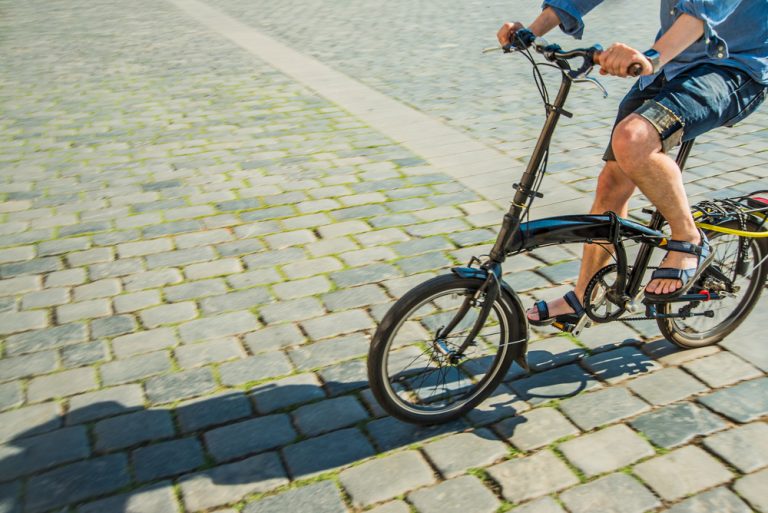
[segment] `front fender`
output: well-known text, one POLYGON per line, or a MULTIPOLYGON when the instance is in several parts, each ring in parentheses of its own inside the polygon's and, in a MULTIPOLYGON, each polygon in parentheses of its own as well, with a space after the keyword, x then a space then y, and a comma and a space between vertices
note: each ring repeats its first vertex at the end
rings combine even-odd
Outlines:
MULTIPOLYGON (((514 318, 509 319, 511 328, 511 339, 506 342, 512 342, 516 340, 523 340, 520 343, 512 344, 514 359, 524 370, 529 371, 529 368, 526 357, 529 334, 529 326, 523 305, 519 297, 509 284, 502 279, 500 279, 502 293, 513 310, 514 318)), ((455 274, 462 278, 470 278, 480 280, 484 282, 488 276, 488 271, 483 269, 464 267, 455 267, 450 270, 455 274)))

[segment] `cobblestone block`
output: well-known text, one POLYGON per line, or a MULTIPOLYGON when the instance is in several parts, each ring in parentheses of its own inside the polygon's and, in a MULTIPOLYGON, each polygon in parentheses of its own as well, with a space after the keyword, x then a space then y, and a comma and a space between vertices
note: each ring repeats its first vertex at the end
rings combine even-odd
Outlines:
MULTIPOLYGON (((611 350, 619 347, 640 343, 640 336, 628 326, 618 323, 594 326, 580 335, 579 340, 586 347, 596 352, 611 350)), ((629 349, 624 353, 616 354, 617 359, 614 364, 600 370, 606 375, 606 379, 614 378, 612 382, 619 382, 622 378, 622 374, 627 377, 655 369, 655 362, 646 358, 641 354, 634 355, 629 349)))
POLYGON ((379 286, 371 284, 347 289, 334 292, 324 295, 322 299, 329 310, 334 311, 356 308, 390 301, 388 297, 379 286))
POLYGON ((0 359, 0 382, 7 381, 40 374, 53 371, 58 367, 58 359, 55 351, 46 351, 9 358, 0 359))
POLYGON ((219 254, 224 257, 247 255, 259 252, 264 249, 263 243, 255 239, 248 239, 244 240, 238 240, 230 242, 216 244, 215 247, 219 254))
POLYGON ((40 256, 44 256, 59 255, 76 251, 89 249, 91 245, 90 241, 88 237, 79 237, 75 238, 71 238, 47 241, 39 243, 37 246, 37 251, 40 256))
POLYGON ((396 242, 402 242, 410 240, 410 237, 398 228, 388 228, 355 235, 355 239, 362 245, 368 247, 378 245, 389 244, 396 242))
POLYGON ((112 300, 116 313, 123 313, 134 312, 146 308, 160 304, 162 302, 159 291, 155 290, 145 290, 145 291, 130 293, 117 296, 112 300))
POLYGON ((507 438, 517 447, 522 450, 527 451, 547 445, 561 438, 572 435, 579 434, 579 430, 554 408, 538 408, 522 415, 518 415, 505 420, 496 425, 496 430, 503 436, 507 438))
POLYGON ((268 353, 264 353, 251 357, 221 365, 219 369, 221 377, 222 384, 229 386, 234 386, 246 383, 275 377, 292 373, 293 369, 288 358, 280 350, 268 353))
POLYGON ((425 445, 424 450, 428 457, 444 477, 451 478, 463 474, 468 468, 485 467, 505 457, 508 453, 507 446, 496 438, 491 431, 482 428, 468 433, 459 433, 425 445))
POLYGON ((471 511, 479 513, 493 513, 499 508, 500 503, 496 496, 476 478, 472 476, 462 476, 441 483, 435 486, 418 490, 409 494, 409 499, 420 512, 429 513, 462 513, 466 511, 471 511))
POLYGON ((115 338, 112 342, 112 348, 118 358, 124 358, 138 354, 146 353, 169 347, 175 346, 176 342, 172 328, 158 328, 158 329, 142 331, 137 332, 115 338))
POLYGON ((357 220, 351 220, 326 225, 318 228, 318 231, 323 239, 332 239, 348 235, 362 233, 370 231, 370 226, 365 222, 357 220))
POLYGON ((544 340, 538 341, 529 346, 529 350, 527 354, 528 362, 532 369, 539 371, 564 365, 581 359, 586 353, 584 350, 565 337, 552 337, 544 340))
POLYGON ((331 280, 341 288, 352 287, 369 283, 374 283, 401 276, 401 273, 394 266, 387 264, 373 264, 363 267, 336 272, 330 275, 331 280))
POLYGON ((110 358, 109 351, 106 344, 100 341, 89 343, 83 343, 61 348, 61 359, 63 366, 69 368, 78 367, 104 361, 110 358))
POLYGON ((642 432, 655 444, 662 447, 669 448, 683 444, 691 440, 695 436, 708 434, 726 427, 725 423, 717 416, 707 410, 686 402, 668 406, 640 416, 631 421, 631 425, 642 432))
POLYGON ((25 506, 26 510, 35 513, 49 510, 76 503, 115 491, 127 485, 130 481, 126 458, 123 454, 112 454, 75 463, 32 477, 28 482, 25 506))
POLYGON ((421 426, 402 422, 392 417, 385 417, 368 423, 366 429, 378 448, 382 451, 386 451, 407 446, 425 441, 441 435, 449 434, 463 431, 469 426, 462 418, 445 424, 430 426, 421 426))
POLYGON ((745 321, 737 332, 738 336, 730 337, 723 341, 719 345, 742 358, 751 364, 759 368, 764 372, 768 372, 768 355, 761 344, 762 336, 764 327, 758 318, 752 318, 745 321))
POLYGON ((252 413, 249 401, 241 391, 228 391, 222 393, 186 401, 176 408, 176 414, 181 430, 186 433, 195 431, 250 416, 252 413))
POLYGON ((171 484, 167 482, 160 482, 150 486, 126 493, 89 503, 79 508, 77 513, 99 513, 107 511, 133 511, 145 513, 179 513, 179 508, 171 484))
POLYGON ((277 250, 294 246, 307 244, 315 241, 316 239, 315 235, 310 231, 305 229, 300 230, 289 231, 266 236, 264 238, 265 241, 271 249, 277 250))
POLYGON ((289 279, 297 279, 338 270, 344 266, 335 258, 331 257, 322 257, 316 259, 292 262, 281 267, 283 272, 289 279))
POLYGON ((663 499, 672 501, 731 480, 733 476, 730 471, 711 456, 697 447, 687 446, 670 453, 639 464, 634 469, 634 473, 656 492, 663 499))
POLYGON ((7 338, 5 347, 7 355, 13 355, 39 351, 84 342, 88 340, 88 336, 85 324, 79 323, 74 323, 57 326, 47 329, 31 331, 11 336, 7 338))
POLYGON ((222 465, 182 478, 180 483, 184 504, 188 511, 208 510, 214 507, 237 502, 247 495, 266 492, 288 483, 285 471, 276 453, 267 453, 226 465, 222 465))
POLYGON ((303 249, 296 247, 291 247, 280 250, 261 252, 257 254, 244 257, 244 261, 249 269, 257 269, 263 267, 270 267, 290 261, 305 259, 306 255, 303 249))
POLYGON ((579 480, 551 451, 545 450, 525 458, 512 460, 487 468, 489 475, 502 487, 502 495, 508 500, 515 503, 534 498, 578 484, 579 480))
POLYGON ((707 396, 698 399, 698 401, 713 410, 731 419, 742 423, 749 422, 768 414, 768 378, 760 378, 755 380, 748 381, 729 388, 717 391, 707 396))
POLYGON ((195 220, 182 220, 149 226, 143 229, 142 230, 142 236, 149 239, 169 235, 174 235, 182 233, 199 231, 203 227, 199 221, 195 220))
POLYGON ((685 350, 665 340, 659 340, 642 345, 642 350, 647 354, 661 363, 670 366, 675 366, 706 356, 718 353, 721 349, 717 346, 707 346, 699 348, 685 350))
POLYGON ((441 253, 428 253, 404 259, 398 261, 397 264, 406 274, 412 274, 427 271, 436 271, 453 265, 453 261, 441 253))
POLYGON ((278 298, 285 300, 317 295, 329 291, 332 286, 328 279, 324 276, 315 276, 315 277, 275 284, 273 288, 278 298))
POLYGON ((489 424, 498 421, 503 418, 508 417, 529 409, 529 405, 523 401, 505 385, 501 384, 496 388, 492 394, 467 414, 467 416, 471 423, 476 426, 489 424))
POLYGON ((247 355, 237 340, 233 338, 224 338, 226 339, 216 340, 178 347, 175 351, 176 357, 182 368, 189 368, 214 363, 221 362, 237 358, 243 358, 247 355))
POLYGON ((254 354, 302 344, 306 339, 295 324, 289 323, 266 328, 250 333, 245 336, 245 342, 249 350, 254 354))
POLYGON ((269 302, 272 298, 266 288, 256 288, 208 297, 200 301, 203 312, 208 313, 215 313, 234 310, 244 310, 249 309, 256 305, 269 302))
POLYGON ((197 396, 213 391, 217 387, 210 368, 201 368, 163 375, 148 379, 145 385, 147 396, 150 402, 154 404, 166 403, 197 396))
POLYGON ((606 389, 564 400, 561 405, 562 411, 582 429, 588 430, 632 416, 650 409, 646 403, 632 395, 625 387, 606 389))
POLYGON ((743 473, 752 472, 768 465, 768 423, 756 422, 707 437, 703 442, 706 447, 743 473))
POLYGON ((398 255, 409 256, 435 251, 442 250, 454 249, 453 245, 445 238, 438 236, 432 236, 423 238, 415 239, 400 243, 391 246, 398 255))
POLYGON ((90 453, 88 439, 85 428, 79 426, 60 429, 41 435, 15 440, 9 445, 0 445, 0 478, 4 481, 38 472, 56 466, 88 457, 90 453))
POLYGON ((197 309, 194 302, 188 301, 172 304, 162 305, 143 310, 139 314, 143 324, 149 328, 154 328, 166 324, 173 324, 194 319, 197 315, 197 309))
POLYGON ((0 484, 0 511, 3 513, 21 513, 22 501, 22 487, 21 480, 17 481, 0 484))
POLYGON ((95 440, 94 448, 99 451, 110 451, 130 447, 141 443, 173 436, 174 430, 170 414, 167 410, 144 410, 113 417, 99 421, 95 425, 93 429, 95 440))
POLYGON ((364 360, 352 360, 336 365, 323 368, 318 373, 322 378, 325 383, 325 387, 331 396, 335 396, 347 393, 367 386, 367 370, 364 360))
POLYGON ((268 323, 275 323, 291 321, 298 321, 322 315, 325 311, 320 302, 314 298, 303 298, 290 301, 286 301, 262 307, 259 311, 263 319, 268 323))
POLYGON ((323 481, 295 489, 248 504, 244 509, 243 513, 279 513, 287 511, 311 511, 315 513, 346 513, 347 509, 342 500, 339 491, 331 481, 323 481))
POLYGON ((630 381, 627 386, 644 399, 654 405, 667 404, 708 390, 707 387, 688 374, 677 368, 667 368, 646 376, 630 381))
POLYGON ((22 297, 22 308, 27 309, 42 308, 60 305, 70 302, 70 293, 68 288, 52 288, 46 290, 28 293, 22 297))
POLYGON ((226 275, 242 272, 243 270, 241 262, 236 258, 225 258, 210 262, 205 262, 190 265, 184 268, 184 272, 187 278, 193 280, 208 278, 217 276, 226 275))
POLYGON ((170 239, 162 238, 158 238, 158 239, 146 240, 125 243, 117 245, 117 250, 120 258, 126 258, 138 256, 144 256, 157 253, 161 253, 170 251, 173 249, 173 245, 170 239))
POLYGON ((368 418, 367 412, 354 397, 344 396, 301 407, 293 412, 294 421, 300 432, 308 436, 313 436, 344 427, 350 426, 368 418))
POLYGON ((356 334, 302 346, 288 352, 290 357, 299 370, 304 370, 326 366, 330 364, 362 355, 368 351, 369 341, 363 334, 356 334))
POLYGON ((17 439, 51 431, 57 428, 61 425, 61 406, 57 403, 49 402, 46 403, 20 408, 2 413, 0 413, 0 442, 17 439))
POLYGON ((137 324, 134 318, 129 315, 118 315, 95 320, 91 322, 91 338, 110 338, 132 332, 137 329, 137 324))
POLYGON ((522 271, 509 278, 510 283, 516 291, 525 291, 545 287, 550 285, 550 282, 541 276, 531 271, 522 271))
POLYGON ((204 463, 204 458, 202 448, 198 440, 194 438, 185 438, 155 444, 135 450, 132 454, 136 478, 140 482, 144 482, 176 475, 196 469, 204 463))
POLYGON ((726 351, 702 358, 683 364, 684 368, 715 389, 741 381, 762 376, 762 372, 738 357, 726 351))
POLYGON ((615 473, 589 483, 573 488, 562 493, 561 500, 573 513, 592 513, 596 511, 603 513, 644 513, 661 505, 660 501, 649 491, 633 478, 625 474, 615 473))
POLYGON ((284 278, 274 269, 257 269, 259 270, 232 275, 226 278, 227 282, 235 289, 242 289, 262 285, 271 284, 284 281, 284 278))
POLYGON ((23 275, 46 273, 61 270, 63 266, 60 257, 43 257, 21 262, 10 263, 4 264, 0 264, 0 277, 5 279, 23 275))
POLYGON ((259 412, 263 414, 325 397, 325 393, 320 382, 314 373, 304 373, 263 384, 251 390, 249 394, 259 412))
POLYGON ((278 414, 246 420, 209 431, 205 435, 205 441, 208 449, 215 459, 220 462, 238 458, 249 454, 261 452, 280 447, 293 441, 297 435, 290 422, 290 416, 283 414, 278 414))
POLYGON ((0 411, 2 411, 18 406, 23 403, 24 400, 20 382, 10 382, 0 385, 0 411))
POLYGON ((144 396, 140 385, 122 385, 75 396, 69 399, 69 408, 66 419, 68 425, 77 424, 96 420, 122 413, 126 413, 141 408, 144 403, 144 396))
POLYGON ((100 369, 102 380, 105 385, 112 385, 121 384, 145 378, 169 370, 171 366, 170 358, 167 352, 163 351, 157 351, 107 363, 101 366, 100 369))
POLYGON ((160 269, 158 270, 143 272, 127 276, 124 279, 125 289, 131 292, 161 287, 174 284, 179 283, 183 280, 181 273, 178 269, 160 269))
POLYGON ((150 269, 154 269, 164 267, 173 267, 184 266, 196 263, 214 260, 216 256, 212 248, 208 246, 184 249, 149 255, 146 258, 147 264, 150 269))
POLYGON ((768 498, 765 493, 766 487, 768 487, 768 469, 740 478, 735 482, 734 489, 739 495, 748 501, 751 506, 761 513, 768 512, 768 498))
POLYGON ((660 365, 644 354, 637 349, 629 347, 626 347, 588 357, 582 360, 584 366, 593 373, 600 379, 609 383, 618 383, 636 375, 655 371, 661 369, 660 365))
POLYGON ((560 446, 560 450, 569 460, 589 477, 618 469, 645 457, 654 455, 655 451, 649 444, 625 425, 617 425, 602 430, 595 433, 582 436, 564 443, 560 446))
POLYGON ((210 279, 187 283, 164 288, 164 294, 167 301, 174 302, 182 301, 204 297, 225 294, 228 290, 225 282, 220 279, 210 279))
POLYGON ((68 304, 56 307, 56 316, 59 323, 66 323, 80 320, 93 319, 108 316, 112 314, 111 303, 108 299, 95 299, 91 300, 68 304))
POLYGON ((355 331, 372 328, 373 324, 372 320, 364 310, 359 309, 329 314, 323 317, 302 322, 302 326, 308 335, 315 340, 334 336, 355 331))
POLYGON ((590 390, 602 386, 597 380, 576 365, 568 365, 559 368, 533 375, 532 377, 512 382, 509 386, 524 400, 532 404, 539 404, 557 398, 569 397, 584 391, 590 390))
POLYGON ((344 471, 339 476, 342 483, 351 496, 353 505, 357 507, 365 506, 397 496, 419 487, 432 484, 435 479, 429 466, 417 451, 405 451, 387 457, 376 459, 344 471), (380 478, 387 475, 387 479, 380 478))
POLYGON ((137 258, 131 259, 121 259, 113 262, 93 264, 89 268, 89 275, 92 280, 98 280, 111 277, 127 277, 141 272, 144 271, 143 263, 137 258))
POLYGON ((7 335, 32 330, 45 328, 49 325, 48 317, 45 311, 30 311, 26 312, 12 312, 0 313, 0 335, 7 335))
POLYGON ((22 276, 14 278, 0 280, 0 296, 23 294, 24 293, 40 290, 42 284, 42 280, 40 276, 34 275, 36 276, 22 276))
POLYGON ((182 324, 179 329, 180 335, 184 342, 190 342, 215 338, 220 338, 252 331, 256 329, 260 326, 254 315, 247 311, 239 311, 215 316, 211 316, 182 324))
POLYGON ((89 368, 80 368, 34 378, 29 383, 27 393, 29 401, 37 402, 56 397, 64 397, 91 390, 98 387, 95 376, 94 370, 89 368))
POLYGON ((715 511, 725 513, 751 513, 752 511, 740 498, 725 487, 719 487, 712 490, 699 494, 673 506, 668 511, 671 513, 707 513, 715 511))

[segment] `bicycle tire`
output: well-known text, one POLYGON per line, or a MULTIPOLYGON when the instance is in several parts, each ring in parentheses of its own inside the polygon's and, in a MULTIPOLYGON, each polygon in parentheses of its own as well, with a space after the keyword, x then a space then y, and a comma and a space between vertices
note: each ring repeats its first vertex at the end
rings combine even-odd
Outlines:
MULTIPOLYGON (((697 308, 721 307, 715 315, 726 314, 719 322, 715 322, 705 330, 698 331, 692 326, 693 322, 689 319, 656 319, 659 329, 666 339, 683 348, 687 349, 708 346, 721 341, 738 327, 747 317, 758 301, 765 285, 768 274, 768 260, 764 260, 768 252, 768 240, 761 238, 747 238, 749 242, 749 251, 753 265, 745 274, 743 278, 749 280, 743 293, 737 301, 731 301, 731 298, 702 303, 697 308)), ((716 256, 711 265, 717 265, 725 273, 733 278, 736 276, 735 269, 738 250, 722 251, 723 244, 727 243, 738 248, 738 243, 745 238, 720 232, 707 232, 716 256), (722 252, 718 255, 718 247, 722 252)), ((739 229, 738 221, 730 221, 721 225, 726 228, 739 229)), ((666 313, 673 313, 675 304, 666 304, 662 311, 666 313)), ((756 230, 760 227, 751 220, 748 224, 748 229, 756 230)))
MULTIPOLYGON (((435 277, 419 285, 407 293, 392 306, 383 319, 372 340, 368 358, 369 383, 374 396, 385 411, 398 419, 415 424, 428 425, 444 423, 456 419, 472 409, 492 393, 505 376, 517 352, 508 342, 522 340, 526 338, 527 326, 519 308, 515 308, 512 300, 503 290, 494 302, 486 327, 498 319, 499 327, 498 350, 484 375, 474 382, 475 375, 467 372, 472 366, 456 365, 444 374, 457 374, 459 384, 463 375, 471 384, 469 390, 461 394, 457 401, 442 407, 429 402, 429 397, 420 405, 422 387, 430 387, 431 383, 413 384, 417 379, 406 373, 407 367, 395 373, 394 368, 398 352, 403 353, 405 345, 395 344, 398 334, 412 316, 416 319, 421 307, 433 308, 436 301, 451 294, 459 294, 465 297, 476 292, 482 284, 482 280, 460 277, 452 274, 435 277), (393 364, 390 370, 390 357, 393 364)), ((417 349, 427 348, 421 354, 429 363, 434 365, 433 357, 440 355, 435 348, 434 334, 443 328, 435 328, 429 333, 425 316, 416 327, 423 327, 426 333, 417 349)), ((493 344, 485 342, 485 336, 481 331, 479 343, 493 351, 493 344)), ((443 365, 436 364, 441 376, 443 365)), ((457 336, 456 345, 464 339, 457 336)), ((415 328, 411 324, 405 331, 415 328)), ((436 372, 430 369, 426 374, 436 372)))

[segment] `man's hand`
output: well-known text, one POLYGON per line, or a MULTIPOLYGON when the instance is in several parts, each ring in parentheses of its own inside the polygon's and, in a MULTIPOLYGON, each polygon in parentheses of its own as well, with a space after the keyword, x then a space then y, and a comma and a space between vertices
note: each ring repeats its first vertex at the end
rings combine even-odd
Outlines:
POLYGON ((597 62, 600 66, 600 74, 605 75, 611 75, 621 77, 628 77, 628 71, 631 65, 636 63, 642 65, 642 70, 641 75, 651 75, 653 72, 653 67, 650 61, 641 52, 622 43, 615 43, 606 50, 601 53, 597 62))
POLYGON ((523 24, 519 22, 507 22, 501 27, 497 33, 497 38, 501 46, 503 47, 511 42, 513 38, 515 33, 519 30, 524 28, 523 24))

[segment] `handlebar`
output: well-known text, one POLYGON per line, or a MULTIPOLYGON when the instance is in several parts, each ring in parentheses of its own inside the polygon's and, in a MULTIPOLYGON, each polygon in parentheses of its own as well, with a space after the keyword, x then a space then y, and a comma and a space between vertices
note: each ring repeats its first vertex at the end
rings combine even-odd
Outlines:
MULTIPOLYGON (((547 60, 556 64, 563 70, 571 70, 570 66, 566 61, 580 57, 584 59, 581 67, 571 73, 575 76, 582 76, 587 74, 595 64, 600 65, 600 59, 603 49, 599 44, 588 48, 568 50, 563 50, 559 45, 553 44, 540 43, 532 32, 527 29, 522 29, 515 32, 513 41, 503 47, 503 51, 507 53, 517 50, 521 50, 532 46, 534 50, 543 55, 547 60)), ((642 64, 634 63, 627 68, 627 75, 637 77, 642 73, 642 64)))

